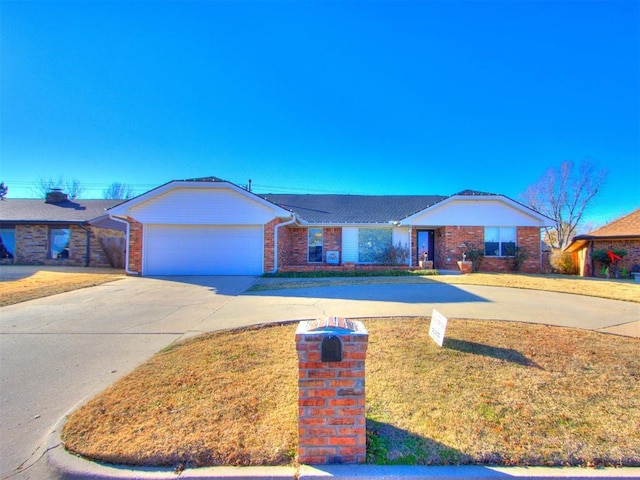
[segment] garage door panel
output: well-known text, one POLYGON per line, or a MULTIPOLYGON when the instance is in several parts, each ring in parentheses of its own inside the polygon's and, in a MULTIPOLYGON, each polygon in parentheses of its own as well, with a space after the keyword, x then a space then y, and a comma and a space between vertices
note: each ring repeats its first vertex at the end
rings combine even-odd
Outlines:
POLYGON ((261 226, 223 226, 210 227, 206 226, 165 226, 155 225, 146 227, 145 236, 145 275, 254 275, 263 273, 263 230, 261 226))

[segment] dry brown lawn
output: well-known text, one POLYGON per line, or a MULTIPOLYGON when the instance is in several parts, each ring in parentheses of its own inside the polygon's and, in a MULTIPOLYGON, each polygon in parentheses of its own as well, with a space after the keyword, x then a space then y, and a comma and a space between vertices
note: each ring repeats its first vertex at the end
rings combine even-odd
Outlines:
POLYGON ((635 302, 640 304, 640 284, 631 279, 622 280, 591 278, 574 276, 551 274, 544 275, 524 274, 487 273, 474 273, 469 275, 442 275, 429 278, 435 281, 452 284, 481 285, 540 290, 589 296, 635 302))
POLYGON ((86 269, 60 270, 49 270, 43 269, 34 272, 25 277, 16 276, 2 277, 2 270, 0 270, 0 307, 57 294, 110 282, 124 277, 123 273, 118 270, 110 271, 104 268, 98 271, 86 269))
MULTIPOLYGON (((483 463, 511 465, 640 465, 640 339, 531 324, 461 320, 450 320, 444 348, 439 348, 428 336, 428 318, 365 319, 370 336, 367 364, 367 417, 368 459, 369 463, 444 464, 483 463)), ((164 350, 71 415, 62 433, 66 449, 100 461, 138 465, 159 465, 179 467, 214 465, 273 465, 294 463, 297 438, 297 363, 294 339, 295 324, 213 333, 164 350)))

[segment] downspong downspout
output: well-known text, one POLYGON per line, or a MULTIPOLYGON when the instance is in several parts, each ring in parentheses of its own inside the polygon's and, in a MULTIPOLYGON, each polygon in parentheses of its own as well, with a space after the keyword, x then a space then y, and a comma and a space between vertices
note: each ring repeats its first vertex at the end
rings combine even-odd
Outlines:
POLYGON ((280 228, 286 226, 293 224, 298 220, 293 213, 291 219, 286 222, 276 225, 274 229, 274 267, 271 273, 276 273, 278 270, 278 233, 280 228))

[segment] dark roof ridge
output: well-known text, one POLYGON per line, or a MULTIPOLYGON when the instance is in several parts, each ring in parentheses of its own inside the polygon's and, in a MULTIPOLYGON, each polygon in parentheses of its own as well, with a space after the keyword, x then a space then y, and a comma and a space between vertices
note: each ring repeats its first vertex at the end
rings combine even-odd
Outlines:
POLYGON ((188 179, 180 180, 173 180, 175 181, 196 182, 214 182, 233 183, 215 176, 208 176, 206 177, 201 177, 188 179))
POLYGON ((452 195, 453 196, 503 196, 502 194, 485 192, 474 190, 468 189, 466 189, 462 191, 452 195))

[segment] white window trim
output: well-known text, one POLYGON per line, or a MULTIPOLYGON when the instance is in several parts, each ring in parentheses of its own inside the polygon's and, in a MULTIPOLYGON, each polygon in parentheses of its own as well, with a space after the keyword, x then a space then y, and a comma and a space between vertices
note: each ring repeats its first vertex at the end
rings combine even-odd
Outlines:
POLYGON ((485 255, 483 256, 490 258, 513 258, 514 255, 503 255, 503 243, 507 243, 502 241, 502 229, 513 229, 515 233, 515 249, 518 245, 517 238, 517 233, 518 231, 516 226, 506 226, 484 226, 484 241, 483 243, 485 255), (499 255, 486 255, 486 228, 497 228, 499 233, 498 237, 499 255))

